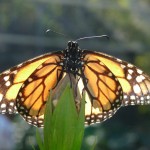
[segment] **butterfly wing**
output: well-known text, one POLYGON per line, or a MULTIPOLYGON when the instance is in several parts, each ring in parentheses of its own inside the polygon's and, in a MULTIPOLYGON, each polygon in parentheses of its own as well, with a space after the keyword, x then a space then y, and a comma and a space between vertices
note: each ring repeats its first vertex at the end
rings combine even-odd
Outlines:
POLYGON ((115 76, 118 79, 123 91, 123 97, 122 104, 123 106, 130 105, 137 105, 150 104, 150 77, 147 75, 141 70, 135 66, 126 62, 116 58, 102 53, 96 52, 89 52, 87 51, 85 56, 88 57, 94 57, 96 58, 105 64, 115 76))
POLYGON ((27 61, 14 67, 9 70, 5 71, 1 74, 0 75, 0 113, 13 113, 17 112, 16 107, 16 98, 18 94, 19 90, 20 89, 22 85, 27 79, 36 69, 38 67, 44 62, 50 58, 51 57, 55 56, 55 54, 53 54, 49 53, 35 58, 27 61))
POLYGON ((89 124, 97 122, 101 122, 111 117, 121 105, 123 96, 122 89, 120 84, 117 78, 107 66, 99 59, 93 55, 85 53, 83 60, 84 64, 84 67, 82 68, 81 75, 83 81, 85 93, 85 99, 86 103, 85 104, 85 108, 86 124, 89 124))
POLYGON ((45 105, 51 90, 55 88, 62 77, 63 75, 62 66, 59 65, 60 61, 61 61, 61 57, 58 56, 60 55, 55 55, 51 56, 39 66, 35 69, 33 73, 27 78, 21 86, 16 99, 16 104, 17 110, 27 122, 36 126, 41 127, 43 126, 44 113, 45 109, 45 105))

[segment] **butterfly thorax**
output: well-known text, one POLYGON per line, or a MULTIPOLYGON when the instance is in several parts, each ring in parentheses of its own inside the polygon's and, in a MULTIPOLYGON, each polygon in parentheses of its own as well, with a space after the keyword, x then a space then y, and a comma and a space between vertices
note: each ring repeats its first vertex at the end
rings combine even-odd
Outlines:
POLYGON ((72 73, 73 75, 77 75, 77 74, 81 68, 82 66, 82 51, 79 47, 77 42, 75 41, 69 41, 68 44, 68 46, 64 51, 63 67, 63 69, 68 73, 72 73))

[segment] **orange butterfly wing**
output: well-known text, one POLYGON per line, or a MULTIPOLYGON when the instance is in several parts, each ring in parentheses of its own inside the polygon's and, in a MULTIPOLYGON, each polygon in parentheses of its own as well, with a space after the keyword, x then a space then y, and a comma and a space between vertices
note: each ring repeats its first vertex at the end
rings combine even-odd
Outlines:
MULTIPOLYGON (((93 52, 91 53, 86 55, 86 57, 95 57, 99 60, 103 62, 110 70, 112 74, 114 74, 117 79, 118 79, 123 91, 123 97, 122 104, 123 106, 130 105, 137 105, 150 104, 150 77, 144 73, 143 72, 143 71, 133 65, 121 60, 116 58, 102 53, 97 52, 93 52)), ((87 51, 86 53, 88 53, 87 51)))
POLYGON ((97 122, 101 122, 111 117, 121 105, 123 96, 122 89, 122 88, 118 80, 115 76, 111 71, 103 62, 93 55, 87 53, 84 57, 84 66, 82 71, 81 72, 81 76, 83 81, 85 93, 85 99, 86 103, 85 104, 85 108, 86 124, 89 124, 97 122))
POLYGON ((60 76, 63 76, 62 68, 59 64, 58 66, 58 62, 60 62, 60 57, 55 55, 50 57, 39 66, 34 71, 22 85, 18 93, 17 99, 16 100, 16 104, 18 112, 22 115, 25 120, 29 123, 39 127, 43 126, 44 113, 45 109, 45 105, 49 95, 51 89, 52 90, 58 84, 60 76))
POLYGON ((111 117, 116 111, 116 110, 120 108, 120 106, 133 105, 137 105, 150 104, 150 77, 147 75, 143 73, 143 71, 133 65, 121 60, 103 53, 85 50, 84 52, 83 50, 83 56, 84 66, 82 71, 81 69, 81 76, 83 81, 85 92, 86 97, 85 112, 86 120, 86 124, 89 124, 97 122, 101 122, 111 117))
POLYGON ((13 113, 17 112, 16 107, 16 99, 19 91, 22 85, 28 78, 36 69, 38 67, 44 62, 54 55, 55 54, 46 54, 41 56, 40 56, 23 63, 18 65, 14 67, 9 70, 6 71, 1 74, 0 75, 0 109, 0 113, 13 113))

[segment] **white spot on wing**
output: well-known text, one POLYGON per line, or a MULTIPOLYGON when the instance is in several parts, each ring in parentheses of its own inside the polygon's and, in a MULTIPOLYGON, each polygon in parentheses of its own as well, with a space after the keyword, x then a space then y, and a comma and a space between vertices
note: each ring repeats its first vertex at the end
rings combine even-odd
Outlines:
POLYGON ((128 71, 131 75, 133 72, 133 70, 129 69, 128 70, 128 71))
POLYGON ((10 81, 8 81, 4 84, 7 86, 10 86, 11 85, 10 81))
POLYGON ((6 74, 10 73, 10 70, 8 70, 2 73, 6 74))
POLYGON ((6 108, 6 104, 4 103, 2 103, 1 106, 1 108, 6 108))
POLYGON ((6 109, 5 109, 1 111, 2 114, 6 113, 6 109))
POLYGON ((141 90, 138 84, 137 84, 133 86, 133 89, 136 94, 137 94, 141 92, 141 90))
POLYGON ((142 75, 140 75, 141 79, 144 80, 146 78, 142 75))
POLYGON ((132 68, 134 66, 131 64, 126 65, 130 68, 132 68))
POLYGON ((110 76, 111 78, 112 74, 111 71, 110 73, 109 71, 108 76, 110 76))
POLYGON ((18 68, 22 66, 24 64, 20 63, 22 64, 17 65, 18 68))
POLYGON ((125 96, 122 98, 127 99, 128 98, 127 95, 123 95, 125 96))
POLYGON ((137 68, 137 72, 140 74, 144 73, 143 72, 142 70, 138 69, 137 68))
POLYGON ((141 76, 137 76, 136 79, 136 80, 138 83, 142 82, 142 80, 141 76))
POLYGON ((118 63, 119 62, 122 62, 122 60, 117 58, 118 63))
POLYGON ((21 101, 24 101, 26 99, 22 98, 21 97, 21 101))
POLYGON ((147 99, 150 99, 150 96, 148 94, 147 99))
POLYGON ((132 77, 129 73, 127 76, 128 81, 129 80, 133 79, 132 78, 132 77))
POLYGON ((14 73, 12 74, 17 74, 17 70, 16 70, 12 72, 14 73))
POLYGON ((29 83, 30 82, 34 80, 31 78, 28 79, 29 83))
POLYGON ((20 98, 22 95, 22 93, 20 91, 19 94, 20 98))
POLYGON ((135 95, 132 95, 131 94, 130 99, 135 100, 136 99, 135 95))
POLYGON ((9 79, 9 76, 5 76, 3 79, 6 81, 10 80, 9 79))
POLYGON ((14 102, 10 102, 9 104, 10 106, 14 106, 14 102))

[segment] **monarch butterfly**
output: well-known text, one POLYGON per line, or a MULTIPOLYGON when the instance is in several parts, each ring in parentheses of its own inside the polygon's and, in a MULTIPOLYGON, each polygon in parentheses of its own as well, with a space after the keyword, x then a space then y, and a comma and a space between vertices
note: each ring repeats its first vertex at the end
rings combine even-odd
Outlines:
POLYGON ((59 51, 46 54, 27 61, 12 68, 0 74, 0 113, 14 113, 18 112, 29 124, 32 124, 38 127, 42 127, 43 123, 44 113, 46 101, 50 90, 53 90, 52 95, 53 99, 57 99, 58 95, 61 91, 61 87, 67 83, 70 82, 72 86, 75 99, 75 104, 80 107, 79 103, 82 97, 83 91, 85 94, 85 124, 90 124, 104 121, 114 115, 114 114, 121 106, 132 105, 137 105, 150 104, 150 77, 143 73, 144 72, 133 65, 121 60, 103 53, 93 51, 85 50, 80 49, 78 45, 77 41, 69 41, 66 49, 59 51))

